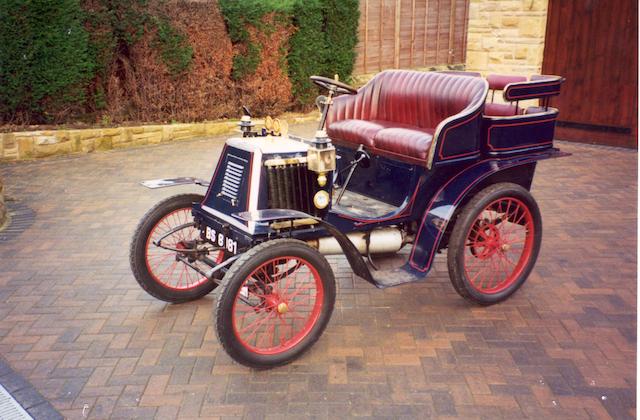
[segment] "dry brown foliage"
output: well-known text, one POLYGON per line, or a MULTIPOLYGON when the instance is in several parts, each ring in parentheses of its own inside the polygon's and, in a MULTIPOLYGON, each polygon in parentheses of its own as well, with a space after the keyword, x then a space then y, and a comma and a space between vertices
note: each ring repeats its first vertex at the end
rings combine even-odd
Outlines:
POLYGON ((170 17, 171 24, 185 33, 193 50, 193 59, 188 72, 175 76, 171 75, 153 46, 154 30, 147 30, 144 35, 131 49, 128 57, 118 57, 111 69, 107 87, 107 116, 114 122, 134 119, 144 121, 187 121, 210 120, 237 114, 238 102, 234 90, 234 84, 230 77, 233 57, 232 46, 216 1, 196 2, 181 1, 164 6, 164 13, 170 17))
POLYGON ((268 14, 263 19, 265 30, 259 30, 250 26, 249 31, 252 41, 258 45, 261 51, 260 63, 255 73, 248 76, 237 83, 241 102, 249 107, 255 115, 272 115, 282 113, 290 106, 292 97, 292 86, 288 75, 286 59, 289 38, 293 32, 292 26, 276 20, 274 14, 268 14))
POLYGON ((260 48, 260 63, 255 72, 239 81, 233 81, 231 77, 234 49, 229 38, 222 18, 215 2, 198 3, 188 2, 179 2, 167 5, 164 11, 171 19, 172 25, 186 33, 194 52, 193 60, 188 72, 177 77, 171 76, 152 45, 154 34, 151 30, 131 49, 131 65, 121 65, 126 80, 112 86, 117 95, 109 95, 109 111, 111 118, 151 121, 197 121, 238 116, 241 105, 247 105, 255 116, 283 113, 291 103, 291 83, 287 75, 286 50, 293 27, 277 22, 273 14, 265 16, 263 30, 249 28, 252 39, 260 48))

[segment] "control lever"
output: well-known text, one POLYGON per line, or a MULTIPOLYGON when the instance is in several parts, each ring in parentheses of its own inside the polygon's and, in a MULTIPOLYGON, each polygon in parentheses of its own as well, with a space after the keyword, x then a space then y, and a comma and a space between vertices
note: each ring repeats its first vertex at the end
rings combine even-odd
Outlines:
POLYGON ((344 184, 338 195, 336 199, 336 205, 339 204, 342 197, 345 192, 355 170, 360 162, 366 158, 369 158, 369 156, 364 150, 363 145, 360 145, 356 151, 355 155, 355 159, 350 163, 350 169, 344 184))

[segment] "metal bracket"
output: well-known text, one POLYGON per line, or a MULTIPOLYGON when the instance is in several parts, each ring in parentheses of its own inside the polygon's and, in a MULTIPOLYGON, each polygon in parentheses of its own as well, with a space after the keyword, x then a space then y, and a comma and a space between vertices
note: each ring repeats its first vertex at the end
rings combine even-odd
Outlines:
POLYGON ((185 185, 193 184, 205 187, 209 187, 210 183, 206 181, 199 178, 189 177, 181 177, 177 178, 163 179, 146 180, 139 183, 147 188, 151 189, 155 189, 185 185))

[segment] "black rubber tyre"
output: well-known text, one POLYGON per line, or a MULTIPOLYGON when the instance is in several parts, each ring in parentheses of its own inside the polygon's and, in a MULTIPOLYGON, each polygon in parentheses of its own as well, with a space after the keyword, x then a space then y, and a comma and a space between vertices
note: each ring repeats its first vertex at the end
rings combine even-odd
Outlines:
POLYGON ((236 261, 224 277, 217 304, 214 310, 217 335, 224 349, 235 361, 249 367, 260 369, 271 368, 291 362, 311 347, 319 338, 328 324, 334 307, 336 291, 333 272, 327 260, 315 250, 301 241, 292 239, 278 239, 265 242, 249 250, 236 261), (306 317, 301 315, 305 308, 310 309, 306 317), (304 284, 304 278, 310 282, 304 284))
MULTIPOLYGON (((204 196, 197 194, 180 194, 168 198, 158 203, 145 214, 139 223, 134 234, 130 248, 130 265, 135 278, 142 288, 151 295, 161 300, 172 303, 180 303, 194 300, 203 297, 212 291, 218 285, 213 281, 205 278, 189 267, 175 259, 175 252, 168 251, 154 246, 151 242, 151 236, 161 235, 177 225, 191 221, 191 208, 193 203, 202 201, 204 196), (180 276, 178 281, 173 274, 179 269, 180 276), (159 260, 163 265, 154 270, 155 265, 159 260), (156 255, 149 255, 155 251, 156 255)), ((191 239, 195 238, 199 231, 192 227, 177 232, 163 241, 177 240, 182 236, 187 235, 191 239)), ((195 262, 202 265, 203 270, 208 267, 202 263, 195 262)), ((218 258, 224 257, 218 254, 218 258)))
POLYGON ((479 304, 486 305, 497 303, 506 299, 523 285, 534 266, 540 249, 542 234, 542 225, 540 212, 537 204, 529 191, 519 185, 510 183, 500 183, 488 187, 478 193, 468 202, 459 215, 450 236, 447 259, 450 278, 455 290, 466 299, 479 304), (508 256, 517 255, 515 262, 508 256))

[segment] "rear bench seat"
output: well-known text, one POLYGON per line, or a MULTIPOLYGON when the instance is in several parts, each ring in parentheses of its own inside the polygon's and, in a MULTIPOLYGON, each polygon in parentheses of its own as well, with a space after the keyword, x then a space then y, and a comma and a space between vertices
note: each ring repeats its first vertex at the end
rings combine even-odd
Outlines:
POLYGON ((456 76, 442 73, 393 70, 380 73, 354 95, 347 95, 335 98, 327 120, 327 133, 334 142, 355 148, 360 144, 375 153, 389 156, 410 163, 426 165, 438 126, 448 118, 471 108, 477 108, 480 101, 484 102, 487 93, 486 82, 481 78, 456 76))
POLYGON ((491 96, 491 102, 486 104, 484 114, 490 116, 514 116, 522 113, 522 110, 516 105, 512 103, 494 103, 493 101, 496 91, 503 91, 507 85, 511 83, 526 82, 527 78, 523 76, 491 74, 486 77, 489 84, 489 89, 492 91, 491 96))

